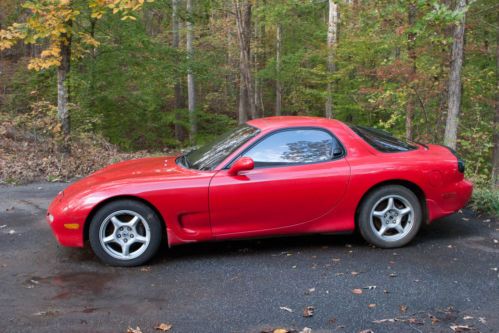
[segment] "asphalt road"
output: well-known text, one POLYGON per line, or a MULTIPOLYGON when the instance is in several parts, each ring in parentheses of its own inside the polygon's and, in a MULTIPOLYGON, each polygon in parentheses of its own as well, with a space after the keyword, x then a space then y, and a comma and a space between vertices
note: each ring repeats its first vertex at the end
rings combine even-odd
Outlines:
POLYGON ((356 235, 327 235, 186 245, 171 249, 166 248, 147 266, 139 268, 115 268, 102 265, 88 249, 63 248, 56 243, 44 218, 45 210, 52 198, 67 185, 42 183, 16 187, 0 187, 0 332, 126 332, 129 327, 140 327, 143 332, 155 332, 154 327, 160 323, 170 323, 172 327, 169 332, 268 332, 281 327, 298 332, 307 326, 314 332, 357 332, 370 329, 374 332, 462 332, 499 332, 499 222, 489 218, 476 216, 468 210, 435 222, 432 226, 424 228, 410 246, 394 250, 383 250, 370 247, 356 235), (314 307, 313 317, 303 317, 306 306, 314 307), (354 294, 353 289, 360 289, 362 294, 354 294))

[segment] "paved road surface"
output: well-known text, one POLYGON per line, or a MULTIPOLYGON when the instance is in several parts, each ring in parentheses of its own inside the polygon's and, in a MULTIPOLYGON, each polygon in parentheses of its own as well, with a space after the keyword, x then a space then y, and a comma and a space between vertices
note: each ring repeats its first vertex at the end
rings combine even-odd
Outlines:
POLYGON ((0 187, 0 332, 126 332, 129 326, 139 326, 143 332, 156 332, 153 327, 159 323, 172 323, 171 332, 267 332, 279 327, 300 331, 307 326, 314 332, 357 332, 370 329, 374 332, 453 332, 451 326, 460 325, 470 327, 472 332, 499 332, 499 223, 493 219, 475 216, 468 211, 445 218, 422 230, 413 244, 403 249, 385 250, 371 248, 355 235, 315 236, 186 245, 164 251, 147 267, 123 269, 103 266, 88 249, 63 248, 57 245, 44 218, 45 209, 56 193, 67 185, 42 183, 16 187, 0 187), (303 317, 303 308, 313 306, 315 310, 312 317, 303 317), (361 289, 363 294, 353 294, 352 289, 361 289))

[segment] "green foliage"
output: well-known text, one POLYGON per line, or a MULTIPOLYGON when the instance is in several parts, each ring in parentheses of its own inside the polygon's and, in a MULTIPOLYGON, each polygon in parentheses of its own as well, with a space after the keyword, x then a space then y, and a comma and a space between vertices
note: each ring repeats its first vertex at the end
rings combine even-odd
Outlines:
MULTIPOLYGON (((277 78, 283 86, 283 115, 323 115, 327 83, 332 84, 333 116, 338 119, 385 129, 399 136, 404 136, 408 102, 414 102, 414 131, 416 141, 442 143, 447 109, 447 86, 453 26, 466 14, 466 39, 465 60, 462 77, 463 91, 459 130, 458 150, 467 162, 467 175, 483 185, 490 180, 494 105, 496 91, 495 58, 497 0, 470 1, 464 13, 435 0, 358 1, 352 6, 338 0, 340 16, 338 42, 334 49, 335 70, 331 74, 327 68, 327 1, 253 1, 253 21, 251 46, 253 73, 260 88, 262 112, 266 117, 274 114, 277 78), (277 24, 282 30, 281 66, 278 72, 276 66, 276 36, 277 24), (412 61, 408 51, 408 33, 415 34, 414 42, 416 73, 411 75, 412 61), (416 17, 412 27, 408 22, 408 5, 416 2, 416 17)), ((194 0, 194 14, 188 18, 184 3, 180 2, 178 17, 182 20, 179 49, 172 49, 171 0, 160 0, 144 4, 143 10, 134 12, 133 18, 124 21, 110 9, 89 9, 88 2, 75 0, 76 11, 73 28, 75 43, 70 76, 71 124, 73 130, 102 136, 126 150, 148 149, 154 151, 185 146, 189 142, 179 142, 175 136, 175 125, 180 125, 186 133, 189 128, 186 85, 187 67, 192 68, 196 86, 198 128, 197 143, 201 143, 236 125, 239 84, 239 48, 234 17, 229 2, 217 0, 194 0), (193 21, 194 27, 194 55, 188 64, 185 50, 185 20, 193 21), (175 106, 175 85, 179 81, 182 92, 180 105, 175 106)), ((15 74, 0 82, 7 93, 0 95, 0 114, 10 119, 30 112, 40 101, 56 105, 55 70, 51 69, 35 73, 26 71, 24 55, 37 54, 37 50, 19 46, 5 57, 21 58, 15 74)), ((21 20, 25 14, 18 2, 7 0, 0 4, 0 19, 3 26, 21 20)))
POLYGON ((495 190, 489 188, 483 187, 478 187, 474 189, 474 190, 470 206, 475 210, 482 213, 494 216, 499 218, 499 190, 495 189, 495 190))

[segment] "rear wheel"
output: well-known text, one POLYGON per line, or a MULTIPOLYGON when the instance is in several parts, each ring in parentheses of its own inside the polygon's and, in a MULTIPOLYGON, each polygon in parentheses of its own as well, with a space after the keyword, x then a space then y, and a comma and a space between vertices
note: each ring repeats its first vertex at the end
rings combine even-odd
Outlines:
POLYGON ((374 245, 383 248, 394 248, 403 246, 410 242, 416 235, 421 225, 422 219, 422 210, 419 200, 413 192, 405 187, 396 185, 390 185, 379 188, 368 195, 364 200, 361 205, 358 219, 358 223, 361 234, 365 240, 374 245))
POLYGON ((162 237, 162 229, 160 220, 156 213, 148 206, 139 202, 131 200, 118 200, 110 203, 101 208, 92 219, 89 230, 89 238, 91 246, 95 254, 105 263, 115 266, 133 266, 142 265, 152 258, 157 251, 160 245, 162 237))

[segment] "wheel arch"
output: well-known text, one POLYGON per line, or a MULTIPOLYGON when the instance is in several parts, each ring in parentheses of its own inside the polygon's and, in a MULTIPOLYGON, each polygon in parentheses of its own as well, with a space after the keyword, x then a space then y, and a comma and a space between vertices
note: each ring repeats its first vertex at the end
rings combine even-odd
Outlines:
POLYGON ((356 207, 355 216, 355 228, 358 229, 358 217, 360 210, 362 204, 367 196, 374 191, 384 186, 393 185, 397 185, 402 186, 410 190, 415 194, 419 201, 423 214, 423 224, 427 224, 429 220, 429 215, 428 208, 426 202, 426 196, 423 190, 415 183, 407 180, 401 179, 393 179, 391 180, 386 180, 373 185, 365 192, 359 201, 356 207))
POLYGON ((147 206, 153 210, 157 215, 162 225, 163 236, 167 237, 166 228, 166 224, 161 214, 157 208, 152 204, 148 201, 142 198, 136 196, 128 195, 120 195, 108 198, 100 202, 95 206, 92 209, 85 220, 83 237, 83 241, 87 241, 89 238, 89 233, 90 223, 95 214, 103 207, 108 204, 115 201, 124 200, 131 200, 139 202, 147 206))

